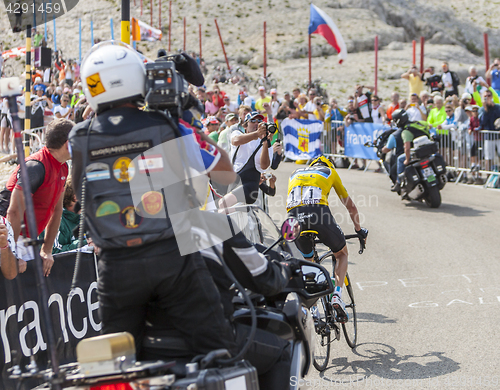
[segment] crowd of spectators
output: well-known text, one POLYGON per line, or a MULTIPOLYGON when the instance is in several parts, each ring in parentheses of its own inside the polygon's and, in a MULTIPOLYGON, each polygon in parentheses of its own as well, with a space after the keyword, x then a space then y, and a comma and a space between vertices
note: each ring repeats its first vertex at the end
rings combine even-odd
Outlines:
MULTIPOLYGON (((403 95, 395 91, 384 101, 383 97, 375 95, 373 86, 355 85, 352 94, 347 96, 347 104, 343 107, 337 103, 343 96, 331 97, 328 101, 313 88, 306 90, 298 88, 279 94, 277 89, 266 90, 264 86, 259 87, 256 95, 252 96, 244 85, 240 87, 236 96, 231 96, 222 89, 219 84, 213 84, 211 88, 190 86, 190 92, 201 101, 204 111, 202 121, 205 133, 222 148, 233 155, 236 148, 233 135, 236 129, 245 135, 246 117, 262 117, 264 122, 275 122, 279 126, 285 118, 317 120, 324 122, 331 144, 327 146, 331 152, 343 153, 345 129, 355 123, 367 123, 390 124, 394 110, 405 108, 411 121, 425 121, 440 136, 443 155, 449 164, 457 161, 457 156, 465 156, 471 173, 466 179, 469 184, 482 182, 477 172, 480 168, 488 170, 495 169, 492 162, 500 149, 500 140, 496 133, 483 135, 480 130, 496 130, 499 124, 500 112, 500 59, 495 59, 483 78, 474 67, 470 67, 462 95, 459 94, 459 79, 446 62, 441 65, 442 72, 438 75, 432 66, 420 73, 415 65, 400 76, 408 81, 409 95, 403 95), (491 79, 491 88, 487 81, 491 79)), ((77 123, 93 115, 83 93, 78 62, 64 58, 60 50, 53 55, 53 67, 35 70, 32 78, 31 129, 41 128, 55 119, 70 120, 77 123)), ((1 114, 0 125, 0 153, 12 153, 12 122, 7 101, 3 99, 0 103, 1 114)), ((269 165, 275 168, 281 159, 282 145, 275 143, 269 153, 269 165)), ((261 172, 259 185, 268 195, 275 192, 275 176, 270 179, 271 186, 265 186, 268 173, 261 172)), ((76 215, 70 202, 64 208, 65 216, 76 221, 76 215)), ((53 251, 58 251, 61 245, 74 245, 75 236, 66 234, 68 243, 56 243, 53 251)), ((24 96, 19 96, 18 103, 20 117, 25 118, 24 96)), ((366 163, 363 159, 352 162, 354 168, 365 169, 366 163)), ((17 241, 18 231, 14 228, 17 241)))
MULTIPOLYGON (((345 107, 339 107, 336 95, 327 102, 322 96, 318 96, 316 89, 303 90, 296 88, 291 92, 285 91, 280 97, 276 89, 267 90, 260 86, 257 96, 251 96, 245 87, 240 87, 236 101, 232 101, 229 96, 215 84, 210 91, 205 87, 191 90, 203 103, 207 117, 205 121, 206 130, 214 140, 228 128, 227 119, 229 114, 236 114, 239 106, 245 105, 265 116, 268 121, 270 116, 279 124, 284 118, 319 120, 328 124, 327 128, 331 133, 332 146, 329 150, 341 153, 344 142, 344 129, 354 123, 362 122, 390 124, 393 112, 401 107, 408 112, 410 121, 426 121, 432 129, 441 139, 440 144, 448 164, 470 168, 474 171, 481 169, 494 169, 492 162, 500 148, 498 137, 494 134, 481 134, 481 130, 496 131, 495 120, 499 118, 497 115, 500 89, 500 60, 496 59, 483 77, 479 75, 475 67, 471 67, 462 94, 459 93, 460 80, 457 74, 451 70, 447 62, 442 62, 440 75, 432 65, 421 74, 414 65, 400 77, 408 81, 409 94, 403 96, 395 90, 385 104, 383 98, 374 94, 374 86, 354 85, 353 94, 347 96, 347 103, 345 107), (479 152, 484 163, 479 167, 479 152), (492 86, 488 86, 487 79, 491 80, 492 86)), ((469 183, 481 183, 476 174, 462 176, 469 183)), ((365 169, 365 161, 359 160, 354 163, 353 168, 365 169)), ((220 141, 224 146, 228 144, 224 136, 220 141)))

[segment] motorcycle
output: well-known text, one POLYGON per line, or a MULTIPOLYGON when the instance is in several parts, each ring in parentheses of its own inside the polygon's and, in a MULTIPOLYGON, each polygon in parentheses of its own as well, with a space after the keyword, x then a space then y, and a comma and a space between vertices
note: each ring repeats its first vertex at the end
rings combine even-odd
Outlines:
MULTIPOLYGON (((411 150, 409 163, 405 166, 405 170, 401 175, 401 189, 399 193, 403 200, 411 200, 424 201, 430 208, 438 208, 441 204, 441 196, 440 192, 447 183, 446 168, 446 164, 443 157, 438 152, 438 142, 431 140, 425 136, 416 138, 413 142, 414 146, 411 150)), ((381 134, 374 142, 364 144, 368 147, 375 147, 381 164, 389 175, 390 175, 392 165, 396 163, 394 156, 392 163, 385 161, 386 154, 381 151, 386 144, 389 136, 396 129, 390 129, 381 134)), ((395 181, 396 177, 392 177, 391 180, 395 181)))
MULTIPOLYGON (((241 359, 234 361, 226 350, 215 350, 204 356, 198 356, 185 365, 180 366, 173 361, 136 362, 134 338, 128 332, 98 336, 82 340, 76 347, 77 362, 61 366, 56 374, 51 370, 23 373, 18 366, 12 368, 10 378, 19 380, 34 377, 45 381, 38 389, 59 389, 64 388, 92 390, 128 390, 144 388, 163 390, 242 389, 259 390, 257 371, 249 362, 241 359)), ((334 289, 329 273, 323 266, 303 260, 296 260, 298 268, 283 291, 272 298, 252 293, 245 301, 246 291, 240 291, 235 300, 234 322, 269 331, 288 341, 291 347, 290 390, 298 389, 313 362, 315 331, 314 321, 310 309, 319 298, 332 293, 334 289)), ((288 244, 300 236, 300 222, 293 217, 286 219, 280 230, 266 212, 258 207, 247 205, 240 206, 236 205, 229 214, 233 222, 258 249, 263 255, 273 250, 286 261, 299 253, 288 244)), ((161 336, 156 341, 162 343, 161 336)))

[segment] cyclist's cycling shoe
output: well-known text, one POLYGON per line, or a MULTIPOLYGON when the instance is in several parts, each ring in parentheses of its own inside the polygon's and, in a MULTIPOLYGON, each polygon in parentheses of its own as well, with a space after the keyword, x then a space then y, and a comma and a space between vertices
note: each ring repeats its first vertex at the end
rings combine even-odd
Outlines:
POLYGON ((331 304, 336 313, 336 321, 342 323, 346 323, 348 320, 348 314, 345 309, 345 305, 341 298, 337 295, 334 294, 332 297, 331 304))

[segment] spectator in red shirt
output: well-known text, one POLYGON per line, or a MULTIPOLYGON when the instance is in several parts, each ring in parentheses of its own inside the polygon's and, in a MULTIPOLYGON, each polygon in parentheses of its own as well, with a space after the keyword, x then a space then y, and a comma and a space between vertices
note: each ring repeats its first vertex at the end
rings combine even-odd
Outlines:
MULTIPOLYGON (((71 158, 68 146, 68 135, 74 124, 73 122, 65 119, 55 119, 46 128, 46 146, 36 153, 26 158, 26 163, 32 194, 37 224, 37 232, 27 232, 30 237, 35 238, 46 228, 45 240, 41 247, 40 254, 43 261, 43 269, 45 277, 49 275, 53 264, 52 249, 59 227, 63 210, 63 202, 64 188, 68 173, 68 166, 66 162, 71 158)), ((24 256, 21 253, 24 245, 18 240, 21 232, 21 224, 24 217, 26 227, 25 204, 21 181, 18 167, 11 175, 6 185, 6 190, 2 191, 0 198, 0 210, 7 210, 7 219, 13 227, 14 239, 17 243, 20 260, 23 256, 28 260, 34 256, 28 247, 24 256)), ((26 269, 25 261, 19 260, 19 267, 20 273, 26 269)))
POLYGON ((217 106, 219 108, 223 107, 225 104, 224 100, 225 94, 223 91, 221 91, 218 85, 214 84, 213 86, 212 101, 216 107, 217 106))

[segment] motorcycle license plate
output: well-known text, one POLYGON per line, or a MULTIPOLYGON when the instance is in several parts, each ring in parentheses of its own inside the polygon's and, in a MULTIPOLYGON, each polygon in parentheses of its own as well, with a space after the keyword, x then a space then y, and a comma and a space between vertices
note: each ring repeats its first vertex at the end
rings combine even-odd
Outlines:
POLYGON ((436 178, 433 169, 429 167, 422 169, 424 178, 425 179, 429 182, 432 182, 436 180, 436 178))

